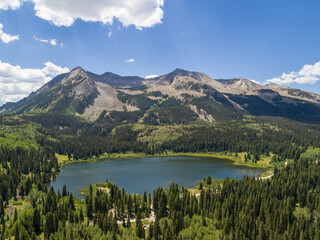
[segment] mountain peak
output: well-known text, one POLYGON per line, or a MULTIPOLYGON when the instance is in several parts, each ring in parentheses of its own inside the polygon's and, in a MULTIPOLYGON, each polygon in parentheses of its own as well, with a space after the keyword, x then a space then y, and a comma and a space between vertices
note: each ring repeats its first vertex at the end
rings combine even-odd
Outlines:
POLYGON ((158 79, 160 82, 165 81, 171 84, 176 76, 189 77, 190 77, 194 78, 198 80, 200 79, 202 75, 206 75, 205 74, 191 71, 189 71, 182 69, 178 68, 173 71, 167 74, 160 76, 158 79))
POLYGON ((180 68, 176 68, 175 70, 170 73, 172 73, 176 74, 183 73, 184 74, 189 73, 191 72, 180 68))
POLYGON ((75 68, 71 70, 71 72, 74 71, 81 71, 79 70, 85 71, 82 67, 78 66, 76 67, 75 68))
POLYGON ((77 67, 71 70, 70 73, 71 74, 75 75, 82 74, 87 74, 87 73, 82 67, 78 66, 77 67))
POLYGON ((255 81, 242 77, 238 77, 234 79, 238 81, 248 82, 257 83, 255 81))
POLYGON ((83 81, 90 80, 92 81, 90 77, 86 71, 82 68, 80 67, 76 67, 63 79, 61 83, 64 85, 71 84, 77 84, 83 81))
POLYGON ((143 84, 144 79, 140 77, 136 76, 121 76, 117 74, 110 72, 105 72, 104 74, 98 75, 89 74, 92 79, 97 82, 101 82, 117 88, 120 87, 137 87, 143 85, 144 83, 143 84))
POLYGON ((259 89, 262 87, 260 84, 252 80, 247 79, 242 77, 236 77, 238 78, 228 79, 222 79, 216 80, 219 82, 228 87, 228 89, 240 90, 245 91, 249 91, 259 89))
POLYGON ((100 75, 102 77, 121 77, 121 76, 111 72, 106 72, 100 75))
POLYGON ((270 84, 266 84, 265 87, 274 88, 285 88, 287 87, 278 84, 272 83, 268 83, 270 84))

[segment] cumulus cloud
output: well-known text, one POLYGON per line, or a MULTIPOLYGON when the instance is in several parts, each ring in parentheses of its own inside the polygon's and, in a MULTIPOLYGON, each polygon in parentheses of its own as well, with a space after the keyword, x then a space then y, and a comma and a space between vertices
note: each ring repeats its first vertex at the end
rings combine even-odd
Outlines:
POLYGON ((19 35, 11 35, 3 32, 3 26, 0 22, 0 38, 3 42, 7 44, 13 41, 18 40, 19 40, 19 35))
POLYGON ((127 63, 131 63, 135 62, 135 59, 132 58, 124 61, 127 63))
POLYGON ((1 0, 0 3, 0 10, 3 9, 1 10, 6 10, 10 9, 14 10, 18 8, 19 8, 23 1, 24 0, 1 0))
POLYGON ((146 79, 150 79, 155 78, 160 76, 157 75, 148 75, 144 78, 146 79))
POLYGON ((53 46, 56 46, 57 44, 57 40, 55 39, 51 39, 51 40, 39 38, 35 36, 34 37, 35 40, 43 43, 47 43, 53 46))
POLYGON ((57 44, 57 40, 55 39, 51 39, 49 43, 53 46, 56 46, 57 44))
MULTIPOLYGON (((105 24, 112 24, 115 18, 125 26, 134 25, 137 29, 141 29, 144 27, 151 27, 162 22, 163 14, 162 8, 164 4, 164 0, 90 0, 92 1, 84 0, 28 0, 34 3, 34 8, 37 16, 48 21, 49 21, 58 26, 70 26, 78 19, 88 22, 101 22, 105 24)), ((0 9, 17 9, 24 0, 1 0, 0 9)))
POLYGON ((27 96, 32 92, 38 89, 57 75, 62 73, 69 72, 69 68, 58 66, 50 62, 44 63, 44 67, 40 69, 23 68, 17 64, 16 66, 0 61, 0 104, 3 104, 8 101, 16 101, 21 99, 27 96))
POLYGON ((296 83, 303 84, 313 84, 320 80, 320 61, 312 65, 304 65, 302 69, 301 70, 297 72, 293 71, 289 73, 283 73, 281 76, 274 78, 266 80, 266 84, 267 83, 281 84, 279 85, 286 84, 296 83))
POLYGON ((254 83, 259 84, 260 84, 260 82, 252 79, 247 79, 254 83))

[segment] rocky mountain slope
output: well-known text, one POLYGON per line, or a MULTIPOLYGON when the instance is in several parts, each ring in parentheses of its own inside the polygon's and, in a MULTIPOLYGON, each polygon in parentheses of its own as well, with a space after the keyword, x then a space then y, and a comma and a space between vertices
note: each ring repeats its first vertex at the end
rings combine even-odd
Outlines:
POLYGON ((238 118, 244 115, 257 115, 276 116, 309 122, 320 122, 320 95, 277 85, 261 85, 253 81, 244 78, 224 79, 213 79, 203 73, 189 71, 177 69, 170 73, 151 79, 145 79, 134 76, 123 77, 109 72, 99 75, 88 72, 78 66, 67 74, 63 74, 58 76, 28 97, 16 103, 9 103, 0 107, 1 113, 16 113, 62 112, 80 116, 94 120, 105 117, 115 121, 121 116, 121 121, 151 122, 156 124, 167 123, 180 123, 194 121, 198 119, 210 122, 217 120, 238 118))

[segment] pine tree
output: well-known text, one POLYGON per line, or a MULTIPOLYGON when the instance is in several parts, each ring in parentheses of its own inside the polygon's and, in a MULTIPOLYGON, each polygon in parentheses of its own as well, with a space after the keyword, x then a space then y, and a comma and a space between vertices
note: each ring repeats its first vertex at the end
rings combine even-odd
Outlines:
POLYGON ((122 224, 125 229, 126 225, 126 224, 124 216, 122 218, 122 224))
POLYGON ((79 216, 81 222, 85 220, 84 219, 83 210, 81 206, 79 216))
POLYGON ((79 223, 79 216, 76 212, 74 215, 74 221, 76 224, 79 223))
POLYGON ((68 207, 72 209, 73 210, 75 210, 74 202, 72 193, 70 193, 69 198, 68 207))
POLYGON ((86 207, 86 214, 88 218, 88 219, 92 220, 93 207, 92 204, 92 199, 90 196, 86 207))
POLYGON ((204 215, 202 215, 202 226, 207 227, 207 224, 206 219, 204 215))
POLYGON ((49 212, 46 216, 45 224, 44 229, 44 233, 45 239, 49 239, 50 236, 53 232, 54 234, 54 226, 55 228, 54 223, 53 216, 51 212, 49 212))
POLYGON ((67 191, 66 184, 63 185, 62 196, 64 196, 62 197, 67 196, 67 191))
POLYGON ((17 207, 16 209, 15 207, 14 216, 13 223, 15 223, 18 219, 17 207))
POLYGON ((158 218, 156 218, 154 225, 153 231, 154 231, 153 235, 156 240, 160 239, 160 236, 161 232, 158 218))
POLYGON ((5 219, 3 215, 1 218, 1 227, 2 225, 1 230, 1 235, 5 235, 4 234, 6 228, 6 226, 5 222, 6 224, 5 219))
POLYGON ((38 234, 40 233, 41 226, 40 225, 40 215, 38 210, 37 207, 34 211, 33 215, 33 219, 32 223, 35 233, 38 234))
POLYGON ((74 223, 74 212, 72 208, 70 206, 69 211, 69 221, 70 223, 74 223))
POLYGON ((140 238, 144 238, 145 237, 144 235, 144 231, 141 220, 141 215, 139 211, 136 218, 136 236, 140 238))
POLYGON ((207 185, 209 185, 210 186, 212 182, 212 180, 211 176, 207 176, 206 181, 207 185))
POLYGON ((15 240, 19 240, 20 239, 19 232, 19 224, 16 224, 15 227, 15 240))
POLYGON ((2 198, 0 198, 0 217, 4 216, 4 204, 2 198))
POLYGON ((154 228, 154 224, 152 221, 149 225, 148 234, 148 239, 152 240, 151 239, 153 238, 154 228))

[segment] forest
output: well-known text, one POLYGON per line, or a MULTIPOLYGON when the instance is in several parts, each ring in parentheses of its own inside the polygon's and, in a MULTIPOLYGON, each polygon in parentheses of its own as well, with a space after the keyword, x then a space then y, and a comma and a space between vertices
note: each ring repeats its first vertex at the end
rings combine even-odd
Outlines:
MULTIPOLYGON (((296 122, 279 118, 262 117, 246 118, 240 120, 222 121, 213 123, 193 122, 182 124, 173 124, 165 123, 158 125, 133 123, 129 121, 125 123, 119 120, 121 116, 120 112, 112 112, 105 117, 106 112, 102 112, 101 117, 94 122, 87 121, 78 117, 64 114, 28 114, 17 117, 0 117, 0 123, 9 129, 13 129, 24 124, 33 126, 36 137, 33 138, 36 145, 42 149, 51 149, 53 152, 68 156, 74 160, 84 160, 89 159, 93 156, 99 156, 105 153, 124 153, 128 152, 152 154, 162 154, 167 152, 182 153, 190 152, 197 153, 217 152, 222 153, 229 152, 233 153, 246 152, 252 155, 265 155, 276 154, 284 161, 288 159, 299 159, 300 155, 310 146, 315 148, 320 147, 320 130, 319 125, 296 122), (118 120, 115 122, 109 121, 111 117, 118 120), (160 135, 164 132, 169 132, 164 136, 160 135)), ((9 132, 1 131, 4 137, 0 137, 5 143, 9 138, 9 132)), ((135 119, 135 112, 132 112, 131 117, 135 119)))
MULTIPOLYGON (((212 123, 194 122, 179 124, 179 117, 174 125, 171 121, 153 124, 138 124, 133 121, 123 122, 121 114, 117 112, 109 113, 103 112, 97 120, 93 122, 62 113, 32 114, 0 116, 1 127, 0 132, 0 239, 160 239, 319 239, 320 189, 320 171, 319 156, 311 153, 310 149, 318 149, 320 141, 320 130, 318 125, 291 121, 280 118, 260 117, 248 117, 212 123), (218 180, 207 177, 197 186, 197 194, 188 189, 173 183, 168 189, 158 188, 152 192, 141 195, 128 193, 110 181, 89 186, 83 190, 84 199, 76 198, 65 186, 62 192, 57 192, 49 185, 63 167, 57 156, 66 156, 70 161, 87 160, 106 154, 124 154, 129 152, 149 154, 182 153, 205 153, 236 154, 245 153, 245 160, 257 164, 262 156, 272 159, 268 165, 273 168, 273 177, 264 180, 246 176, 241 180, 230 179, 218 180)), ((136 113, 131 114, 132 119, 136 119, 136 113)))
POLYGON ((75 198, 64 185, 62 192, 57 192, 51 187, 47 189, 51 178, 58 172, 56 161, 50 154, 44 154, 34 151, 27 152, 19 150, 13 151, 1 148, 1 157, 11 161, 1 161, 1 188, 2 192, 0 200, 1 239, 13 237, 17 239, 168 239, 320 239, 320 224, 319 220, 320 208, 320 165, 318 161, 303 159, 296 160, 281 169, 274 168, 274 175, 271 179, 261 180, 244 176, 243 180, 225 179, 217 182, 209 176, 199 184, 200 195, 194 195, 185 188, 172 183, 169 189, 157 188, 152 193, 136 194, 129 194, 112 183, 108 181, 91 185, 84 190, 85 200, 75 198))

